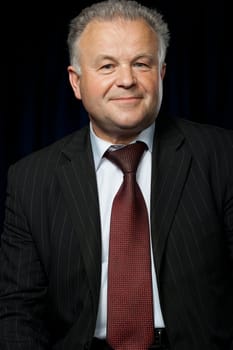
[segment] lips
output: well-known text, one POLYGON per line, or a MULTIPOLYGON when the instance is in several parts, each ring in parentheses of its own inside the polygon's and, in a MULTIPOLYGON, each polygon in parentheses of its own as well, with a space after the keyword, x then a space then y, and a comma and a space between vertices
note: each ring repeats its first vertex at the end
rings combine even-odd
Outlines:
POLYGON ((114 97, 109 100, 120 101, 125 101, 138 100, 143 98, 140 96, 121 96, 117 97, 114 97))

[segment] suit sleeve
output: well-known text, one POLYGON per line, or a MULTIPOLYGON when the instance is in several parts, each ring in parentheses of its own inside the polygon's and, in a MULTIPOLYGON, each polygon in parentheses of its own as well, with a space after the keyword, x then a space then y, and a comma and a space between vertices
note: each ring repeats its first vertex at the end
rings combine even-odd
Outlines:
MULTIPOLYGON (((226 159, 226 163, 227 165, 225 169, 226 169, 227 181, 224 199, 224 224, 230 258, 232 269, 231 267, 232 275, 232 280, 233 278, 233 132, 230 132, 226 138, 227 144, 227 148, 229 148, 229 153, 227 153, 228 155, 226 159)), ((225 158, 227 154, 222 154, 222 157, 225 158)))
MULTIPOLYGON (((230 134, 229 138, 227 138, 228 143, 230 152, 229 151, 228 166, 228 177, 226 193, 224 203, 224 221, 225 231, 227 239, 227 245, 229 249, 229 253, 231 265, 231 271, 232 281, 233 279, 233 132, 230 132, 230 134)), ((232 336, 230 349, 233 350, 233 334, 232 336)))
POLYGON ((49 349, 49 336, 45 322, 46 318, 46 307, 45 298, 47 291, 47 278, 38 256, 37 250, 31 234, 29 224, 21 204, 21 197, 26 195, 26 184, 21 182, 24 176, 20 176, 16 166, 9 168, 4 228, 1 238, 0 265, 0 350, 40 350, 49 349))

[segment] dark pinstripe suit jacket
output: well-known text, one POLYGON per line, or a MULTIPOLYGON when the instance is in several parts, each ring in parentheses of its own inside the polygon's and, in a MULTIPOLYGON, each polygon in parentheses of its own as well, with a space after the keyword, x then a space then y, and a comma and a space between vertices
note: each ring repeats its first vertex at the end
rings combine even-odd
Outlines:
MULTIPOLYGON (((101 238, 97 188, 88 128, 87 127, 26 158, 10 168, 7 194, 5 228, 2 237, 0 272, 0 350, 37 350, 42 349, 71 350, 88 349, 95 327, 101 278, 101 238)), ((159 118, 156 127, 156 134, 153 154, 151 207, 152 241, 162 310, 172 349, 177 350, 231 350, 233 346, 233 133, 216 127, 200 125, 179 119, 170 121, 159 118)))

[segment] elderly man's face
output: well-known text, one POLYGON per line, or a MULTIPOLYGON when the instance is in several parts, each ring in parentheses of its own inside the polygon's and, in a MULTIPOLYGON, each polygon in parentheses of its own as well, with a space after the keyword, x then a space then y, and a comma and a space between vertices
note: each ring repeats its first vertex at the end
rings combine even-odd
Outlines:
POLYGON ((156 33, 142 20, 135 21, 116 19, 112 21, 92 21, 85 29, 80 39, 79 46, 79 61, 81 69, 81 75, 77 74, 72 66, 68 68, 70 81, 76 97, 81 100, 88 113, 96 135, 105 140, 115 143, 128 143, 140 132, 151 124, 155 119, 161 106, 162 94, 162 82, 165 72, 165 65, 159 61, 159 45, 156 33))

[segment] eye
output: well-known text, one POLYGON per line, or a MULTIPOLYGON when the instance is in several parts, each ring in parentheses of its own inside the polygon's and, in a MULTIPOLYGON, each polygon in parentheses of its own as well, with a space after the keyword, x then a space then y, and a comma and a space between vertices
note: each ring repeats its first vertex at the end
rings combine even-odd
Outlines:
POLYGON ((102 65, 101 69, 107 69, 107 70, 112 68, 114 66, 111 64, 107 64, 103 66, 102 65))
POLYGON ((114 65, 111 63, 107 63, 109 64, 106 64, 100 67, 100 69, 102 72, 109 73, 113 71, 114 69, 114 65))
POLYGON ((147 64, 144 62, 135 62, 134 65, 134 67, 139 68, 145 70, 151 69, 150 68, 149 64, 147 64))

